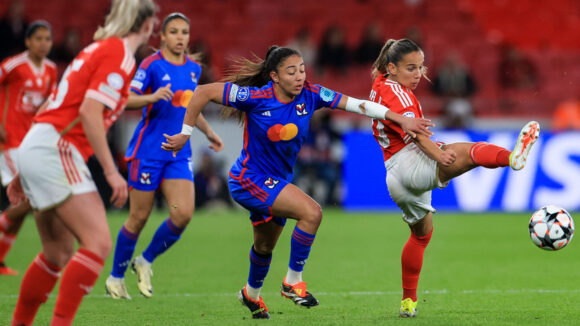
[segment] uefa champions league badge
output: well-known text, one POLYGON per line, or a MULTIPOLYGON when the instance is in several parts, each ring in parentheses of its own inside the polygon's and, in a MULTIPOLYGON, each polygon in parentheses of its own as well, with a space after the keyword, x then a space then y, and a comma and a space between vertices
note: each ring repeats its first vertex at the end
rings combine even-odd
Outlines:
POLYGON ((109 86, 116 90, 120 90, 123 86, 124 85, 124 81, 121 75, 115 72, 111 73, 107 76, 107 82, 109 86))
POLYGON ((319 93, 322 100, 326 102, 329 102, 333 100, 335 95, 335 92, 331 90, 324 87, 321 87, 319 93))
POLYGON ((415 113, 410 111, 408 111, 404 113, 403 112, 403 116, 411 118, 415 118, 415 113))
POLYGON ((146 77, 146 73, 144 69, 138 69, 138 70, 135 75, 134 79, 141 81, 145 79, 146 77))
POLYGON ((236 96, 237 100, 241 101, 242 102, 248 99, 250 94, 249 89, 248 87, 240 87, 238 91, 236 96))

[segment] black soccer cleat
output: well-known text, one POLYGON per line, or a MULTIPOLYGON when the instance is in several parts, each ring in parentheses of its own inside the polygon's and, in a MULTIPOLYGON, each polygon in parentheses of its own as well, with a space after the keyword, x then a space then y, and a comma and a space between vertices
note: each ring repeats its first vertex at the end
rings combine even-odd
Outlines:
POLYGON ((259 297, 259 301, 256 301, 251 298, 247 296, 247 293, 245 287, 239 291, 238 296, 238 300, 245 306, 249 309, 252 314, 252 319, 270 319, 270 315, 268 309, 263 301, 262 297, 259 297))

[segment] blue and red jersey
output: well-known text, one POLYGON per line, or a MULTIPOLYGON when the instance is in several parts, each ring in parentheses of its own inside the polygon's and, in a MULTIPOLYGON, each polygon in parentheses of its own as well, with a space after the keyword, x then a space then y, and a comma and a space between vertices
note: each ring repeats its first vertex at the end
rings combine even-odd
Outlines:
POLYGON ((276 96, 272 81, 262 87, 244 87, 231 83, 226 83, 223 96, 223 104, 245 112, 246 116, 243 141, 243 148, 239 157, 230 171, 230 176, 239 177, 246 168, 255 173, 260 173, 273 178, 279 178, 290 182, 293 177, 293 168, 300 150, 308 135, 309 125, 314 112, 322 107, 336 108, 341 99, 342 94, 318 85, 312 84, 306 81, 300 94, 288 103, 281 102, 276 96))
POLYGON ((187 106, 196 87, 201 73, 201 66, 185 55, 185 63, 180 65, 169 62, 163 57, 162 52, 159 51, 144 59, 131 82, 131 91, 140 95, 153 93, 158 89, 170 83, 174 96, 170 101, 161 100, 143 108, 142 117, 135 131, 127 149, 125 158, 129 160, 136 159, 150 159, 171 161, 177 159, 190 158, 192 154, 189 139, 184 147, 174 159, 172 152, 161 150, 161 144, 165 139, 162 134, 177 134, 181 132, 182 124, 187 106))

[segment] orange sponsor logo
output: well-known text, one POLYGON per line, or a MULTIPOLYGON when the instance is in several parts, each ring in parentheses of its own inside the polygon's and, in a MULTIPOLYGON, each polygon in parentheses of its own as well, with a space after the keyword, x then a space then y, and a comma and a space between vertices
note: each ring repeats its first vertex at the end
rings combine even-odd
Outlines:
POLYGON ((270 127, 267 133, 269 139, 274 142, 283 141, 287 141, 295 138, 298 132, 298 128, 294 123, 290 123, 285 125, 279 124, 273 125, 275 126, 270 127))
POLYGON ((181 90, 177 90, 174 94, 174 95, 171 101, 172 105, 176 107, 187 107, 190 101, 193 94, 193 90, 184 90, 186 91, 181 90))

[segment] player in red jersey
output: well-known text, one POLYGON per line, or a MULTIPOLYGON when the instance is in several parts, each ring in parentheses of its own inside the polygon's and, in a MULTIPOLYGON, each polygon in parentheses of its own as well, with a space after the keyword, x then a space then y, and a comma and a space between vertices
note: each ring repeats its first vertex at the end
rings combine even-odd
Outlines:
MULTIPOLYGON (((415 317, 417 312, 417 286, 425 249, 432 235, 434 209, 431 205, 431 193, 432 189, 445 187, 450 180, 478 166, 493 168, 510 166, 513 170, 519 170, 524 167, 529 151, 539 135, 539 124, 534 121, 527 123, 521 131, 513 151, 484 142, 443 144, 433 142, 429 137, 418 134, 416 138, 412 138, 390 121, 373 119, 373 135, 381 147, 387 172, 386 182, 391 197, 403 211, 403 219, 410 225, 411 235, 403 249, 401 258, 402 268, 403 298, 400 309, 400 317, 415 317)), ((421 106, 413 93, 425 72, 423 51, 411 40, 387 40, 373 67, 374 82, 369 100, 385 105, 395 112, 408 117, 423 117, 421 106)))
MULTIPOLYGON (((27 50, 19 54, 4 60, 0 65, 0 145, 3 149, 0 153, 0 171, 2 186, 6 187, 12 180, 17 173, 16 168, 16 151, 21 142, 32 123, 32 119, 41 105, 55 88, 57 76, 56 65, 46 58, 52 46, 52 33, 49 22, 39 20, 31 23, 25 34, 25 43, 27 50)), ((30 211, 30 206, 26 200, 19 205, 11 206, 0 214, 0 275, 17 275, 17 272, 7 267, 3 262, 15 239, 25 217, 30 211)))
POLYGON ((111 200, 115 206, 122 207, 127 199, 127 183, 117 170, 106 140, 106 131, 123 111, 129 94, 129 85, 135 69, 134 53, 140 45, 146 44, 153 30, 155 7, 153 0, 113 0, 111 10, 106 18, 104 26, 99 28, 94 36, 95 42, 82 50, 67 68, 57 89, 50 98, 47 108, 35 117, 33 126, 24 138, 18 152, 18 169, 21 178, 15 178, 9 188, 9 196, 14 200, 20 183, 35 212, 36 222, 42 245, 42 250, 31 264, 24 275, 12 322, 13 325, 31 325, 39 307, 45 301, 55 285, 64 266, 51 325, 71 325, 84 295, 90 292, 100 273, 112 247, 105 209, 86 164, 88 157, 94 154, 102 167, 107 181, 112 189, 111 200), (75 253, 75 239, 80 243, 75 253))

